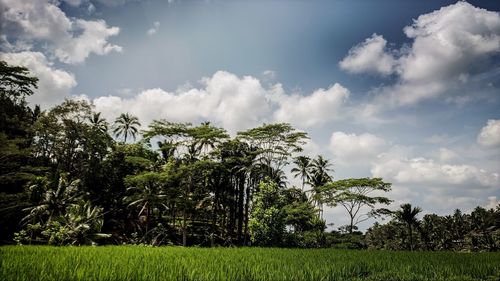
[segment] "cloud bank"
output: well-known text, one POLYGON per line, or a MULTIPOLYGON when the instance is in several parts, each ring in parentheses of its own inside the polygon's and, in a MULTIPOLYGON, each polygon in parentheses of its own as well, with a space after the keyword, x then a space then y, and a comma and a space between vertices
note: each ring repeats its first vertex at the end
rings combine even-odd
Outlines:
POLYGON ((394 50, 388 50, 386 41, 382 35, 375 34, 361 43, 353 47, 348 54, 340 63, 340 68, 353 73, 370 73, 385 76, 394 74, 398 80, 393 84, 376 89, 377 96, 372 103, 365 106, 362 110, 366 113, 378 113, 381 108, 414 105, 423 101, 447 94, 446 100, 459 102, 466 100, 458 89, 471 78, 494 70, 499 66, 494 65, 492 58, 500 53, 500 14, 473 6, 466 2, 458 2, 453 5, 447 6, 433 12, 419 16, 411 25, 404 28, 405 35, 412 41, 410 45, 394 50))
POLYGON ((102 112, 105 117, 112 120, 122 112, 129 112, 137 116, 146 124, 155 119, 163 118, 174 121, 191 122, 208 120, 216 122, 233 133, 259 125, 265 122, 290 122, 296 126, 304 128, 320 125, 341 115, 343 104, 349 96, 349 91, 339 84, 335 84, 327 89, 319 89, 308 95, 286 94, 281 85, 277 84, 266 87, 256 78, 251 76, 238 77, 237 75, 224 71, 218 71, 212 76, 201 79, 201 87, 195 88, 180 89, 174 92, 169 92, 159 88, 145 90, 132 97, 128 98, 117 96, 103 96, 93 100, 97 110, 102 112))
MULTIPOLYGON (((122 47, 108 42, 109 37, 118 35, 120 29, 116 27, 109 27, 104 20, 87 20, 76 18, 69 18, 58 6, 58 1, 40 0, 28 0, 24 1, 10 0, 0 0, 1 12, 0 19, 2 19, 1 27, 5 34, 2 49, 10 49, 10 51, 29 51, 35 47, 43 47, 52 56, 65 63, 72 64, 82 63, 90 54, 103 55, 113 52, 122 52, 122 47)), ((80 4, 73 0, 72 4, 80 4)))

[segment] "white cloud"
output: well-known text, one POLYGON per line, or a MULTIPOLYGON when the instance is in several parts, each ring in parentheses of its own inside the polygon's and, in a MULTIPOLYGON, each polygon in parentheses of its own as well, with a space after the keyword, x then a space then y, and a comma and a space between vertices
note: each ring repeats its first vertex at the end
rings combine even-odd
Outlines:
POLYGON ((62 61, 68 63, 78 63, 82 62, 92 53, 100 55, 104 55, 113 51, 120 52, 122 51, 122 47, 117 45, 110 44, 107 40, 108 36, 113 36, 119 34, 119 27, 114 27, 108 28, 106 24, 103 20, 92 21, 76 20, 74 23, 77 27, 82 29, 83 33, 79 37, 74 37, 68 40, 55 50, 55 55, 62 61))
POLYGON ((202 88, 195 88, 188 86, 180 88, 175 92, 168 92, 162 89, 148 89, 133 97, 107 96, 94 99, 97 111, 102 111, 104 116, 112 120, 122 112, 130 112, 138 116, 143 124, 147 124, 154 119, 165 118, 172 121, 187 122, 192 122, 208 120, 218 123, 232 133, 259 125, 265 122, 290 122, 295 126, 313 126, 338 117, 343 101, 347 98, 349 91, 337 83, 326 90, 320 89, 307 96, 287 95, 279 83, 265 88, 258 79, 250 76, 239 77, 231 73, 223 71, 217 71, 212 77, 202 78, 202 88))
POLYGON ((458 153, 453 150, 446 148, 443 147, 439 149, 439 158, 441 162, 449 162, 458 159, 459 157, 458 153))
POLYGON ((302 155, 303 155, 307 156, 311 158, 316 158, 317 156, 322 154, 322 151, 320 146, 311 139, 307 139, 304 145, 302 147, 303 149, 304 150, 299 153, 302 155))
POLYGON ((434 159, 412 156, 409 149, 397 147, 379 155, 371 169, 372 176, 381 177, 390 181, 402 184, 428 184, 436 186, 460 186, 470 188, 483 188, 487 187, 496 188, 500 188, 500 175, 496 172, 489 172, 473 165, 465 164, 454 165, 443 163, 434 159))
POLYGON ((290 95, 281 95, 280 100, 280 107, 274 114, 276 120, 292 123, 302 127, 309 127, 325 123, 340 117, 340 111, 349 96, 349 90, 337 83, 327 89, 319 89, 315 91, 310 95, 305 96, 296 94, 290 95))
POLYGON ((390 106, 400 106, 416 104, 424 100, 434 98, 446 93, 450 95, 446 100, 451 101, 456 100, 460 102, 472 100, 468 97, 458 96, 463 94, 459 90, 463 84, 468 82, 472 76, 487 72, 491 70, 490 58, 500 53, 500 13, 477 8, 466 2, 457 3, 418 17, 413 24, 404 28, 405 35, 412 40, 411 44, 392 52, 386 52, 386 40, 378 35, 374 35, 359 45, 350 50, 349 54, 340 63, 341 67, 351 72, 375 72, 386 75, 395 72, 397 77, 397 82, 392 85, 383 87, 377 90, 378 94, 371 107, 372 114, 376 114, 383 108, 390 106))
POLYGON ((263 75, 264 80, 271 81, 273 81, 276 77, 276 72, 272 70, 266 70, 262 72, 262 77, 263 75))
POLYGON ((185 122, 203 120, 209 120, 220 123, 223 127, 234 133, 238 130, 246 129, 263 122, 270 111, 269 101, 267 96, 270 95, 269 90, 264 89, 258 80, 249 76, 240 78, 233 74, 220 70, 211 77, 202 79, 203 88, 198 89, 194 88, 184 89, 177 92, 168 92, 161 89, 152 89, 146 90, 131 98, 125 98, 114 96, 100 97, 93 100, 98 111, 102 111, 105 117, 112 119, 122 112, 129 112, 138 116, 143 124, 147 124, 155 119, 165 118, 172 121, 185 122))
POLYGON ((158 31, 160 27, 160 23, 159 21, 155 21, 153 24, 153 25, 149 30, 148 28, 147 34, 151 36, 152 35, 158 32, 158 31))
POLYGON ((330 150, 336 158, 336 162, 343 165, 362 164, 370 164, 383 149, 387 144, 385 140, 372 134, 365 133, 359 135, 353 134, 349 134, 342 132, 334 132, 331 136, 329 146, 330 150))
POLYGON ((364 42, 357 45, 350 50, 348 55, 340 63, 340 67, 346 71, 354 73, 369 72, 387 75, 393 73, 396 62, 394 56, 386 51, 387 42, 381 35, 374 34, 369 38, 367 38, 364 42))
POLYGON ((113 51, 120 52, 122 48, 107 41, 109 37, 119 34, 119 27, 108 27, 104 20, 93 20, 89 21, 81 19, 69 18, 66 15, 58 6, 59 2, 44 0, 30 0, 26 1, 8 0, 0 0, 1 4, 7 7, 2 10, 2 29, 8 32, 6 38, 19 49, 20 45, 24 50, 28 50, 35 44, 40 44, 61 61, 67 63, 81 63, 91 54, 104 55, 113 51))
POLYGON ((493 120, 488 120, 487 125, 482 128, 477 138, 477 142, 481 145, 487 147, 500 147, 500 120, 495 120, 491 119, 493 120))
POLYGON ((496 196, 491 196, 489 197, 488 198, 488 202, 486 206, 485 207, 485 208, 490 209, 496 209, 499 204, 500 204, 500 200, 498 200, 496 196))
POLYGON ((39 104, 43 107, 47 107, 54 104, 62 101, 65 97, 69 97, 72 88, 77 85, 74 75, 63 70, 55 68, 52 63, 51 64, 41 52, 20 52, 18 53, 0 53, 0 59, 4 60, 11 65, 18 65, 28 67, 30 74, 39 78, 38 87, 34 95, 28 98, 28 101, 33 104, 39 104))

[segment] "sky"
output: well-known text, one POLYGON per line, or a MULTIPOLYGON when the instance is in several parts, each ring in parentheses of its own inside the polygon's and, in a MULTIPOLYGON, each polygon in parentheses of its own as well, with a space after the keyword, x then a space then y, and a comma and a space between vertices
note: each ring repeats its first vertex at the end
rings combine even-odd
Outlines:
MULTIPOLYGON (((208 120, 227 129, 232 134, 270 122, 287 122, 308 133, 311 139, 303 150, 307 156, 323 155, 334 163, 334 180, 355 177, 381 177, 392 184, 392 191, 386 195, 395 201, 389 207, 396 210, 400 204, 408 202, 421 207, 425 213, 451 214, 457 207, 468 213, 476 206, 491 208, 499 204, 500 194, 500 1, 410 1, 406 0, 340 1, 259 0, 255 1, 149 0, 0 0, 0 58, 11 64, 27 66, 40 80, 37 92, 28 101, 47 109, 67 98, 87 99, 111 122, 123 111, 138 116, 145 129, 152 120, 164 118, 171 121, 197 123, 208 120)), ((347 223, 347 217, 341 207, 325 209, 326 222, 340 226, 347 223)), ((299 184, 299 180, 290 176, 290 185, 299 184)))

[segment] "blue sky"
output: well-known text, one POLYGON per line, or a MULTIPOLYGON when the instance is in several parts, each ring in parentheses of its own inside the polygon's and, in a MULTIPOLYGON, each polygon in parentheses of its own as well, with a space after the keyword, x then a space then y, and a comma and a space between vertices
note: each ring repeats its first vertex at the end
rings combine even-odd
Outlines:
MULTIPOLYGON (((407 201, 420 206, 427 212, 449 213, 458 208, 468 211, 478 205, 491 207, 497 205, 500 198, 500 1, 404 1, 398 0, 362 1, 242 1, 39 0, 28 1, 0 0, 0 58, 12 63, 26 65, 40 78, 39 92, 29 100, 47 108, 67 98, 86 98, 111 121, 121 112, 127 111, 138 116, 145 126, 154 119, 165 118, 173 121, 194 122, 210 120, 234 133, 267 122, 288 122, 310 134, 311 140, 304 152, 310 155, 323 154, 334 162, 336 178, 378 176, 394 184, 390 197, 395 200, 392 209, 407 201)), ((326 210, 326 219, 338 226, 347 222, 340 208, 326 210)))

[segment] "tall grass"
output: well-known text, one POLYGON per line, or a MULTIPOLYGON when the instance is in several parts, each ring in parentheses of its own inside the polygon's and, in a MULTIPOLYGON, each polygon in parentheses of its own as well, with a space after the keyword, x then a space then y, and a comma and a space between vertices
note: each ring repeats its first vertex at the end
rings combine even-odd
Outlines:
POLYGON ((388 280, 500 280, 500 253, 407 252, 367 251, 320 249, 228 248, 192 248, 166 247, 154 248, 133 246, 75 247, 22 246, 0 247, 0 280, 228 280, 315 280, 388 280))

